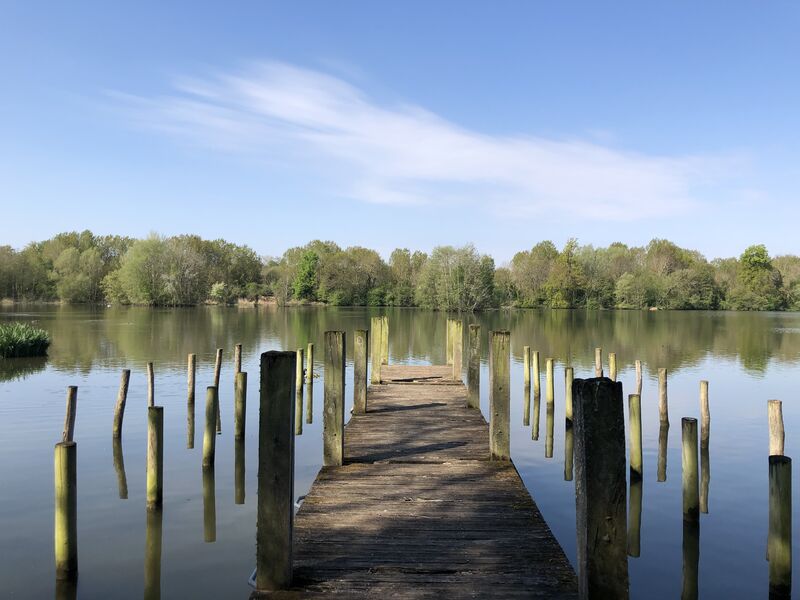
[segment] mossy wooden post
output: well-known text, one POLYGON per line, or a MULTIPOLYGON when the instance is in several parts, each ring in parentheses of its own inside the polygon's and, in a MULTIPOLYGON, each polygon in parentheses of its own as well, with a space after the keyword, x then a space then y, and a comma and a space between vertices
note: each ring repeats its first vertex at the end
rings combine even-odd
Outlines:
POLYGON ((145 540, 144 575, 144 600, 159 600, 161 596, 161 573, 162 539, 163 511, 160 507, 147 510, 145 540))
POLYGON ((575 462, 577 532, 577 554, 579 599, 629 598, 629 589, 627 555, 625 430, 622 391, 622 384, 605 378, 575 379, 573 383, 574 398, 575 462))
POLYGON ((213 544, 216 540, 216 502, 215 479, 215 467, 212 465, 202 469, 203 495, 204 536, 204 542, 213 544))
POLYGON ((530 387, 531 381, 531 350, 530 346, 523 346, 523 381, 524 387, 530 387))
POLYGON ((389 331, 388 316, 382 316, 381 341, 381 363, 385 365, 389 365, 389 331))
POLYGON ((681 419, 682 431, 682 484, 683 506, 683 520, 694 522, 699 521, 699 489, 698 466, 698 442, 697 419, 685 417, 681 419))
POLYGON ((307 365, 306 370, 306 383, 313 383, 314 367, 314 343, 307 343, 306 356, 306 361, 307 365))
POLYGON ((114 467, 117 476, 118 484, 118 494, 120 499, 128 499, 128 493, 127 480, 125 468, 121 437, 112 438, 112 452, 114 467))
POLYGON ((56 580, 73 580, 77 578, 78 570, 77 522, 77 447, 73 440, 59 442, 55 445, 54 458, 55 517, 54 522, 54 543, 56 580))
POLYGON ((194 449, 195 427, 195 389, 196 367, 196 354, 188 354, 187 365, 187 449, 194 449))
POLYGON ((453 362, 452 379, 455 381, 462 382, 463 352, 463 323, 460 319, 454 322, 453 329, 453 362))
POLYGON ((510 460, 510 331, 491 331, 490 336, 489 371, 490 375, 489 396, 489 409, 490 415, 489 434, 490 456, 491 460, 499 460, 506 461, 510 460))
POLYGON ((205 414, 205 426, 203 442, 203 455, 202 464, 203 468, 213 467, 215 460, 215 453, 216 435, 215 431, 216 417, 218 413, 218 393, 217 388, 213 386, 207 386, 205 414))
POLYGON ((546 402, 548 406, 554 405, 554 362, 552 358, 547 358, 546 363, 546 402))
POLYGON ((565 420, 571 425, 574 417, 573 398, 573 389, 574 371, 573 367, 565 367, 565 420))
POLYGON ((708 381, 700 381, 701 428, 700 439, 700 512, 704 514, 708 514, 708 493, 710 478, 710 463, 709 454, 710 432, 710 415, 708 391, 708 381))
POLYGON ((236 343, 234 349, 234 375, 238 374, 241 370, 242 360, 242 343, 236 343))
POLYGON ((768 407, 769 437, 769 456, 778 456, 784 454, 784 446, 785 438, 784 425, 782 411, 782 402, 779 400, 768 400, 768 407))
POLYGON ((659 442, 657 468, 657 482, 666 482, 667 466, 667 453, 668 445, 669 423, 662 422, 659 427, 659 442))
POLYGON ((344 399, 345 377, 345 333, 341 331, 326 331, 325 336, 325 363, 323 413, 323 466, 339 466, 343 465, 344 429, 344 399))
MULTIPOLYGON (((222 360, 223 354, 223 348, 218 348, 216 352, 214 375, 214 386, 216 389, 218 394, 222 360)), ((221 418, 219 402, 217 400, 216 413, 216 432, 221 434, 221 418)))
POLYGON ((235 439, 243 439, 245 435, 246 425, 246 403, 247 381, 247 373, 241 371, 235 374, 234 403, 234 435, 235 439))
POLYGON ((769 598, 791 598, 792 552, 792 541, 791 458, 781 455, 770 455, 769 460, 769 519, 768 542, 769 572, 769 598))
POLYGON ((77 409, 77 400, 78 386, 68 386, 67 390, 66 401, 65 420, 62 435, 62 442, 68 442, 73 441, 76 415, 77 409))
MULTIPOLYGON (((258 467, 257 546, 256 590, 272 591, 290 588, 292 580, 292 544, 294 509, 294 381, 296 353, 271 351, 261 354, 258 467)), ((326 370, 325 379, 329 376, 326 370)))
POLYGON ((245 502, 245 442, 244 438, 240 438, 234 440, 234 484, 234 503, 242 506, 245 502))
POLYGON ((120 383, 115 408, 112 432, 113 438, 117 439, 121 437, 125 409, 130 377, 130 369, 124 369, 121 374, 120 383))
POLYGON ((379 317, 372 317, 371 321, 370 336, 373 341, 370 350, 370 368, 371 366, 370 381, 373 384, 381 384, 381 350, 379 341, 381 340, 382 319, 379 317))
POLYGON ((148 410, 148 433, 147 456, 146 499, 148 508, 156 508, 162 506, 163 496, 163 406, 150 406, 148 410))
POLYGON ((304 350, 301 348, 296 350, 295 394, 295 436, 302 435, 303 429, 303 401, 304 355, 304 350))
POLYGON ((630 557, 640 557, 640 539, 642 507, 643 480, 635 480, 632 478, 630 482, 628 521, 627 553, 630 557))
POLYGON ((147 371, 148 407, 152 407, 155 406, 154 393, 154 369, 153 362, 148 362, 146 369, 147 371))
POLYGON ((480 326, 476 324, 469 324, 468 345, 467 396, 467 407, 480 409, 480 360, 481 356, 480 339, 480 326))
POLYGON ((668 408, 667 377, 667 368, 659 368, 658 373, 659 399, 659 417, 661 423, 669 423, 668 408))
POLYGON ((595 377, 603 377, 602 360, 602 348, 598 347, 595 350, 595 377))
POLYGON ((366 330, 355 330, 354 335, 353 360, 353 385, 354 389, 353 396, 353 412, 357 414, 362 414, 367 412, 367 370, 369 343, 369 332, 366 330))
POLYGON ((616 353, 611 352, 608 354, 609 372, 609 378, 613 381, 617 381, 617 366, 616 353))
POLYGON ((641 418, 641 399, 639 395, 635 394, 628 395, 629 419, 630 477, 632 482, 642 479, 643 475, 642 429, 641 418))
POLYGON ((636 374, 635 393, 641 397, 642 389, 642 365, 641 360, 636 359, 635 364, 635 370, 636 374))

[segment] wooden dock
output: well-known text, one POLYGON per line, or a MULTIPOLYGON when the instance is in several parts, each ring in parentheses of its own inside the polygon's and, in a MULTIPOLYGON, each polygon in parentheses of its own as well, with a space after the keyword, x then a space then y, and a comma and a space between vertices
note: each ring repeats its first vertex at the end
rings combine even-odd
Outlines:
POLYGON ((337 596, 348 598, 577 598, 577 580, 574 572, 511 462, 489 461, 489 429, 480 411, 466 407, 466 387, 451 378, 452 366, 383 366, 382 384, 369 387, 366 414, 353 414, 345 429, 344 466, 322 468, 295 517, 293 541, 293 580, 291 590, 257 594, 266 598, 299 598, 337 596))

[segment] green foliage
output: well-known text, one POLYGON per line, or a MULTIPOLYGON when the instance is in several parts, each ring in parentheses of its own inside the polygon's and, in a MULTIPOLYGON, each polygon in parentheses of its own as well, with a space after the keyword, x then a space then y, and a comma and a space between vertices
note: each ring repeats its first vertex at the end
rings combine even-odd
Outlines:
POLYGON ((298 266, 297 272, 292 285, 295 299, 308 300, 314 300, 317 287, 319 258, 318 254, 312 250, 307 250, 302 256, 298 266))
POLYGON ((783 288, 783 284, 780 272, 774 267, 765 247, 761 245, 754 245, 749 247, 744 251, 739 260, 740 266, 736 275, 735 282, 730 290, 726 303, 727 307, 737 310, 779 310, 785 308, 787 296, 783 288))
POLYGON ((46 331, 26 323, 13 323, 11 324, 0 324, 0 358, 30 357, 46 355, 50 342, 50 336, 46 331))

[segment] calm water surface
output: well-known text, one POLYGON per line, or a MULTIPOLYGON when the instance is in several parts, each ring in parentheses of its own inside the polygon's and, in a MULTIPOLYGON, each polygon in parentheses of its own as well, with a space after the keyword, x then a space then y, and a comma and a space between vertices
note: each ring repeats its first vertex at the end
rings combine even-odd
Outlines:
MULTIPOLYGON (((32 320, 51 332, 54 341, 47 360, 0 361, 0 596, 15 598, 53 597, 55 590, 53 559, 53 446, 61 436, 66 385, 80 386, 75 437, 78 447, 79 598, 140 598, 145 590, 145 564, 151 576, 159 558, 146 552, 146 540, 161 535, 160 586, 162 597, 246 597, 255 554, 258 362, 261 351, 317 345, 316 370, 321 374, 323 331, 344 329, 348 340, 348 414, 352 401, 352 372, 349 353, 353 330, 369 327, 369 317, 384 312, 370 309, 294 308, 97 309, 74 307, 0 308, 0 320, 32 320), (146 398, 145 364, 154 361, 156 403, 165 407, 164 509, 160 524, 145 509, 146 398), (243 343, 243 370, 249 372, 247 430, 244 453, 245 504, 235 504, 232 351, 235 343, 243 343), (204 388, 212 383, 215 348, 226 348, 220 386, 222 435, 218 437, 215 477, 204 477, 201 468, 204 388), (112 445, 111 425, 120 369, 132 369, 121 449, 112 445), (190 352, 198 355, 195 448, 187 449, 186 358, 190 352)), ((575 560, 575 483, 564 480, 564 365, 573 365, 576 377, 592 377, 595 345, 616 353, 625 395, 633 391, 635 359, 641 359, 644 367, 642 402, 644 457, 640 557, 629 559, 632 598, 680 598, 683 578, 680 429, 681 416, 699 417, 699 380, 709 379, 711 415, 709 513, 701 515, 698 584, 702 598, 766 598, 768 565, 765 559, 768 502, 766 400, 783 399, 787 456, 800 456, 800 413, 795 382, 800 381, 800 315, 679 312, 502 311, 464 317, 483 326, 482 405, 485 416, 488 402, 487 337, 489 329, 512 330, 512 455, 525 483, 573 564, 575 560), (552 428, 542 401, 538 440, 532 440, 532 427, 523 425, 522 346, 534 349, 556 361, 556 401, 552 428), (656 482, 658 445, 657 368, 668 367, 670 419, 666 482, 656 482), (546 459, 547 431, 553 429, 553 457, 546 459)), ((391 363, 443 363, 445 359, 445 314, 417 310, 389 309, 391 363)), ((296 442, 296 494, 307 492, 321 464, 321 416, 323 385, 321 376, 313 382, 312 419, 296 442)), ((797 545, 799 519, 795 519, 794 540, 797 545)))

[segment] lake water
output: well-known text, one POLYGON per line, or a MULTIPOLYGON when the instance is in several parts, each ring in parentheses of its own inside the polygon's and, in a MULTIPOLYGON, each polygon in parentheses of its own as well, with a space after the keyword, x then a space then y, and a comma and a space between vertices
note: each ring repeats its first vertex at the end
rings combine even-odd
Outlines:
MULTIPOLYGON (((78 449, 79 598, 140 598, 145 590, 146 530, 154 537, 159 528, 145 509, 146 409, 145 364, 154 361, 156 404, 164 406, 164 503, 161 532, 160 589, 163 597, 248 597, 247 581, 255 562, 258 364, 260 352, 317 345, 315 371, 322 375, 322 339, 325 330, 345 330, 348 344, 347 414, 352 404, 352 331, 369 327, 370 315, 388 314, 391 363, 445 363, 445 314, 412 309, 252 308, 143 309, 34 306, 22 308, 0 307, 0 320, 35 321, 53 335, 48 359, 0 361, 0 596, 14 598, 53 597, 55 589, 53 558, 53 447, 62 434, 66 386, 79 385, 75 439, 78 449), (243 344, 243 370, 249 372, 244 504, 235 503, 232 352, 235 343, 243 344), (212 384, 214 355, 216 347, 226 349, 219 389, 223 433, 218 437, 215 476, 204 480, 201 464, 205 387, 212 384), (115 456, 110 427, 122 368, 132 369, 121 449, 124 465, 115 456), (187 449, 186 362, 188 353, 198 354, 195 448, 187 449), (128 499, 119 499, 123 465, 128 499)), ((574 482, 564 481, 564 365, 573 365, 576 377, 594 377, 594 347, 616 353, 625 396, 634 390, 634 360, 643 362, 642 410, 644 455, 640 556, 629 560, 632 598, 680 598, 683 580, 680 417, 699 417, 699 380, 709 380, 711 414, 709 512, 700 517, 698 585, 700 598, 761 598, 767 595, 768 442, 766 400, 783 399, 787 456, 796 456, 800 435, 796 382, 800 380, 800 314, 787 313, 528 311, 466 314, 464 322, 482 325, 482 410, 488 414, 487 331, 509 328, 512 342, 512 457, 530 492, 574 565, 576 548, 574 482), (539 440, 523 422, 522 346, 540 351, 544 391, 544 358, 556 360, 553 456, 546 459, 547 416, 542 399, 539 440), (656 467, 659 443, 657 368, 668 368, 670 421, 666 482, 657 482, 656 467)), ((296 494, 307 492, 321 464, 321 417, 323 385, 321 376, 313 384, 313 421, 296 440, 296 494)), ((797 543, 799 519, 795 519, 793 540, 797 543)))

